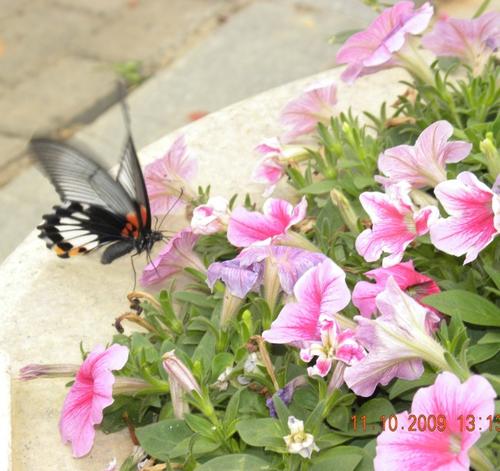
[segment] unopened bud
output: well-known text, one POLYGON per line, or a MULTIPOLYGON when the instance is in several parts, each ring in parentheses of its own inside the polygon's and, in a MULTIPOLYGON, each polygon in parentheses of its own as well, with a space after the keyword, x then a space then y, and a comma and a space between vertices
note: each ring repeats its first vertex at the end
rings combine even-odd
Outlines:
POLYGON ((184 391, 184 392, 191 393, 195 391, 200 395, 203 393, 193 374, 181 360, 176 355, 174 350, 167 352, 163 355, 163 366, 169 377, 173 377, 179 384, 184 391))
POLYGON ((495 180, 500 173, 500 157, 497 149, 494 142, 492 133, 488 132, 485 139, 480 142, 480 149, 484 156, 486 160, 486 164, 491 177, 495 180))
POLYGON ((359 235, 358 222, 358 218, 351 205, 348 199, 344 195, 341 191, 334 189, 330 191, 331 202, 338 208, 342 218, 344 222, 351 232, 355 235, 359 235))

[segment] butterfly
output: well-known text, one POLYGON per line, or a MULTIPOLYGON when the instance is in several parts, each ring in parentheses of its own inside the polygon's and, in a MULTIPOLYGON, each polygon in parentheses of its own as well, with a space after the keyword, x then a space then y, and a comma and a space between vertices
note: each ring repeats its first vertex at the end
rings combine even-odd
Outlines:
POLYGON ((33 138, 30 143, 30 149, 61 198, 62 204, 54 206, 52 213, 43 215, 43 222, 37 227, 40 231, 39 237, 45 241, 48 248, 53 250, 58 257, 65 258, 88 253, 99 248, 106 247, 101 256, 101 263, 108 264, 120 257, 133 251, 137 254, 143 252, 149 256, 154 244, 164 238, 161 231, 152 230, 151 211, 144 179, 131 133, 128 115, 125 106, 122 102, 127 128, 127 138, 116 179, 112 177, 98 162, 92 153, 82 147, 46 138, 33 138))

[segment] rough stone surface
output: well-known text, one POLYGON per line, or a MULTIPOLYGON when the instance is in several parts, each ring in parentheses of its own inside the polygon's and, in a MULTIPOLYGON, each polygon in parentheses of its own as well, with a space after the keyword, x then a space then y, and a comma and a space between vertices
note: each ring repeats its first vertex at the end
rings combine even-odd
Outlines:
POLYGON ((53 4, 61 7, 65 7, 70 9, 82 11, 95 14, 108 16, 115 15, 128 8, 133 8, 139 5, 139 0, 87 0, 83 1, 77 0, 53 0, 53 4))
POLYGON ((11 392, 10 369, 9 358, 7 354, 0 350, 0 439, 0 469, 10 471, 11 467, 11 392))
MULTIPOLYGON (((25 148, 25 144, 24 140, 19 138, 6 136, 0 134, 0 149, 2 150, 0 153, 0 172, 2 172, 2 169, 10 162, 17 157, 23 153, 25 148)), ((0 180, 2 178, 0 175, 0 180)))
POLYGON ((86 14, 73 10, 60 8, 45 1, 35 0, 24 7, 15 5, 17 1, 11 2, 12 6, 6 8, 7 12, 4 17, 0 17, 0 28, 3 45, 3 52, 0 62, 0 76, 4 83, 14 86, 35 74, 42 68, 65 55, 80 41, 92 35, 94 30, 104 24, 104 20, 97 17, 89 18, 86 14))
POLYGON ((0 213, 3 219, 2 224, 2 234, 5 234, 0 245, 0 260, 2 260, 19 245, 22 241, 41 221, 42 215, 50 210, 53 204, 58 203, 58 197, 47 179, 35 168, 31 167, 7 185, 0 193, 0 213))
MULTIPOLYGON (((32 233, 5 261, 0 268, 0 302, 3 314, 3 324, 0 330, 0 346, 10 354, 13 373, 26 363, 80 362, 79 343, 81 339, 86 348, 92 348, 96 343, 106 343, 113 334, 112 321, 129 306, 124 295, 133 287, 132 272, 129 257, 123 257, 109 266, 102 266, 97 255, 65 260, 59 259, 43 247, 43 243, 32 233)), ((229 195, 244 188, 254 194, 260 194, 261 188, 246 184, 256 159, 251 150, 262 138, 281 132, 276 118, 282 106, 308 84, 318 79, 338 78, 340 71, 334 70, 271 91, 208 116, 183 129, 192 153, 198 158, 200 171, 194 183, 206 184, 211 182, 213 194, 229 195)), ((40 471, 51 471, 55 469, 101 471, 114 456, 120 461, 130 452, 131 444, 125 432, 108 436, 98 433, 94 448, 88 457, 77 461, 72 458, 70 448, 62 445, 57 432, 59 413, 65 392, 64 381, 40 380, 36 382, 13 384, 13 457, 15 470, 36 469, 40 471)), ((340 86, 340 108, 352 106, 355 113, 365 110, 376 112, 382 100, 393 100, 402 90, 397 81, 405 77, 400 71, 389 71, 361 79, 354 87, 340 86)), ((174 140, 177 132, 160 139, 140 153, 144 164, 164 152, 174 140)), ((146 262, 138 257, 136 264, 138 269, 146 262)))
POLYGON ((31 75, 30 79, 22 82, 9 93, 0 98, 0 109, 10 111, 0 116, 0 132, 21 136, 28 138, 35 132, 51 130, 68 123, 71 119, 75 119, 86 110, 93 109, 95 113, 99 114, 115 100, 117 76, 109 66, 93 60, 70 56, 59 59, 49 67, 42 69, 40 73, 31 75), (87 104, 82 109, 82 103, 87 104))
POLYGON ((128 9, 128 14, 119 16, 111 23, 97 32, 80 45, 82 52, 91 56, 107 62, 121 62, 129 60, 142 60, 148 67, 151 63, 160 64, 166 62, 173 56, 173 52, 189 39, 192 34, 206 22, 223 12, 223 8, 231 5, 235 6, 238 2, 227 0, 176 0, 168 0, 168 9, 163 1, 136 2, 136 7, 128 9), (179 25, 183 25, 183 30, 179 29, 179 25))

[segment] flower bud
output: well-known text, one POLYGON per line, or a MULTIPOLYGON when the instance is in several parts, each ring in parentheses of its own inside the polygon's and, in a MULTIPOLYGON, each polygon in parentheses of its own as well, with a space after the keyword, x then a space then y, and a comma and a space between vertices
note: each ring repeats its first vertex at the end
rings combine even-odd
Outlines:
POLYGON ((185 393, 191 393, 194 391, 201 395, 202 393, 200 386, 192 373, 187 367, 175 354, 175 350, 171 350, 163 355, 163 366, 169 377, 173 377, 175 381, 177 381, 185 393))
POLYGON ((219 196, 210 198, 206 204, 198 206, 194 209, 191 224, 191 228, 195 234, 209 235, 226 230, 229 217, 228 202, 225 198, 219 196))
POLYGON ((71 377, 74 377, 78 371, 80 367, 79 365, 69 364, 30 364, 21 368, 19 372, 20 374, 18 379, 24 381, 40 378, 71 377))
POLYGON ((331 202, 338 208, 342 218, 344 222, 351 232, 355 235, 359 235, 358 222, 358 218, 351 205, 349 201, 341 191, 334 189, 330 191, 331 202))
POLYGON ((480 149, 484 156, 486 160, 486 164, 491 177, 495 180, 500 173, 500 156, 493 140, 493 134, 490 132, 488 132, 485 139, 480 142, 480 149))

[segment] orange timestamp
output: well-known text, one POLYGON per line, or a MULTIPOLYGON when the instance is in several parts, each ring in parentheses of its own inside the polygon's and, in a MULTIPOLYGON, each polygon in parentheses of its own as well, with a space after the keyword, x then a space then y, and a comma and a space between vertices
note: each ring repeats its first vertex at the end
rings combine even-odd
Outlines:
MULTIPOLYGON (((500 432, 500 414, 493 415, 489 415, 483 418, 472 415, 461 415, 452 420, 448 419, 445 415, 421 414, 417 415, 413 414, 409 414, 408 419, 403 425, 396 415, 384 416, 380 416, 380 424, 382 431, 389 431, 394 432, 398 431, 421 432, 445 432, 449 429, 455 431, 463 432, 484 431, 490 431, 500 432)), ((375 425, 367 423, 367 419, 365 415, 357 416, 355 415, 351 417, 354 432, 359 431, 366 432, 371 430, 375 430, 375 425)))

